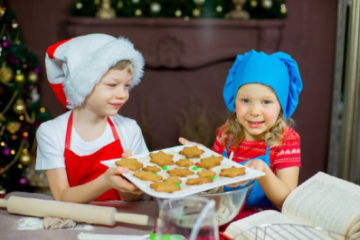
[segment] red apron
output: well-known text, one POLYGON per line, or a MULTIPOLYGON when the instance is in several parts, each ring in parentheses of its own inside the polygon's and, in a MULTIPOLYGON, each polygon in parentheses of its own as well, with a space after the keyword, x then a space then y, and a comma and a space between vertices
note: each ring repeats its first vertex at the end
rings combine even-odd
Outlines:
MULTIPOLYGON (((72 187, 84 184, 91 181, 95 179, 105 172, 108 168, 108 167, 100 163, 100 161, 117 158, 121 158, 123 151, 120 139, 118 135, 114 125, 108 116, 107 120, 111 127, 112 132, 115 139, 113 142, 108 144, 92 154, 91 155, 81 156, 76 155, 70 148, 71 137, 73 118, 73 113, 71 113, 68 121, 65 140, 65 149, 64 153, 65 163, 69 184, 72 187)), ((114 189, 110 189, 103 194, 98 197, 95 201, 118 200, 120 199, 118 192, 114 189)))

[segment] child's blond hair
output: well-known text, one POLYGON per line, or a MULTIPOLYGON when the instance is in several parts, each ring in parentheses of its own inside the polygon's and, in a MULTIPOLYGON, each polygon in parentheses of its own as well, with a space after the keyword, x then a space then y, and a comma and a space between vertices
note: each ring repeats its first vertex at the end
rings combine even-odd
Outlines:
POLYGON ((132 61, 126 60, 120 60, 122 61, 118 61, 114 66, 109 69, 112 70, 124 70, 126 69, 129 74, 133 74, 133 66, 131 62, 132 61))

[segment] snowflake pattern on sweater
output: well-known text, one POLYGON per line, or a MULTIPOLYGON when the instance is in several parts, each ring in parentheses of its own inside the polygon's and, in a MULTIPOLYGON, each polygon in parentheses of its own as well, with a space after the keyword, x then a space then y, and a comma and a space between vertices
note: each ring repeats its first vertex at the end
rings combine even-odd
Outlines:
MULTIPOLYGON (((270 168, 275 174, 277 170, 285 168, 297 166, 297 167, 301 167, 301 159, 300 140, 300 136, 296 131, 289 127, 287 127, 285 131, 283 136, 282 145, 277 147, 272 147, 270 150, 270 168)), ((256 159, 256 157, 260 156, 265 155, 266 151, 266 146, 265 141, 251 141, 243 140, 240 144, 238 148, 234 147, 230 147, 227 151, 229 157, 231 152, 235 152, 234 153, 232 160, 239 163, 252 159, 256 159)), ((219 131, 214 144, 212 150, 220 154, 224 152, 225 148, 221 141, 221 131, 219 131)))

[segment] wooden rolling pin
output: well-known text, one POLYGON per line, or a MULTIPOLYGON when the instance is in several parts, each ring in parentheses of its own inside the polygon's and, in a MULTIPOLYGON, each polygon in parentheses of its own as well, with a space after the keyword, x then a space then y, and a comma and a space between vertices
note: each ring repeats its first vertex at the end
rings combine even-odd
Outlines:
POLYGON ((37 217, 55 217, 65 219, 71 219, 77 222, 83 222, 95 224, 109 225, 113 225, 117 222, 127 223, 141 225, 147 225, 149 218, 147 215, 123 213, 117 213, 116 208, 112 207, 97 206, 86 204, 72 203, 49 200, 44 200, 12 196, 8 200, 0 199, 0 208, 6 208, 9 213, 37 217))

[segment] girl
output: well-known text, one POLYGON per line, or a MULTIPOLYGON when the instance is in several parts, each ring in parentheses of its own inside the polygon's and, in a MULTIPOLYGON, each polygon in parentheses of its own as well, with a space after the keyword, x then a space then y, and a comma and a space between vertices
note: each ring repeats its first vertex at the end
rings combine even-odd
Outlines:
MULTIPOLYGON (((302 82, 296 62, 289 55, 280 52, 270 55, 253 50, 243 55, 238 55, 235 62, 229 72, 222 95, 228 108, 233 113, 219 130, 212 150, 225 156, 233 156, 232 160, 267 174, 255 182, 247 202, 248 206, 275 206, 280 209, 286 197, 298 185, 299 170, 301 166, 300 147, 300 136, 288 125, 291 116, 295 110, 298 103, 298 97, 302 89, 302 82)), ((183 138, 180 143, 188 143, 183 138)))
POLYGON ((52 120, 41 124, 37 132, 38 143, 36 165, 36 170, 46 170, 46 174, 54 200, 85 203, 95 200, 99 201, 120 199, 129 201, 138 199, 142 192, 131 183, 124 179, 120 174, 128 172, 126 168, 118 167, 108 168, 99 161, 148 152, 140 129, 135 121, 116 114, 129 98, 129 89, 140 82, 143 71, 144 61, 141 53, 135 50, 131 42, 123 38, 118 39, 104 34, 90 34, 57 43, 49 47, 46 54, 46 65, 47 75, 51 86, 60 102, 72 110, 63 114, 52 120))

